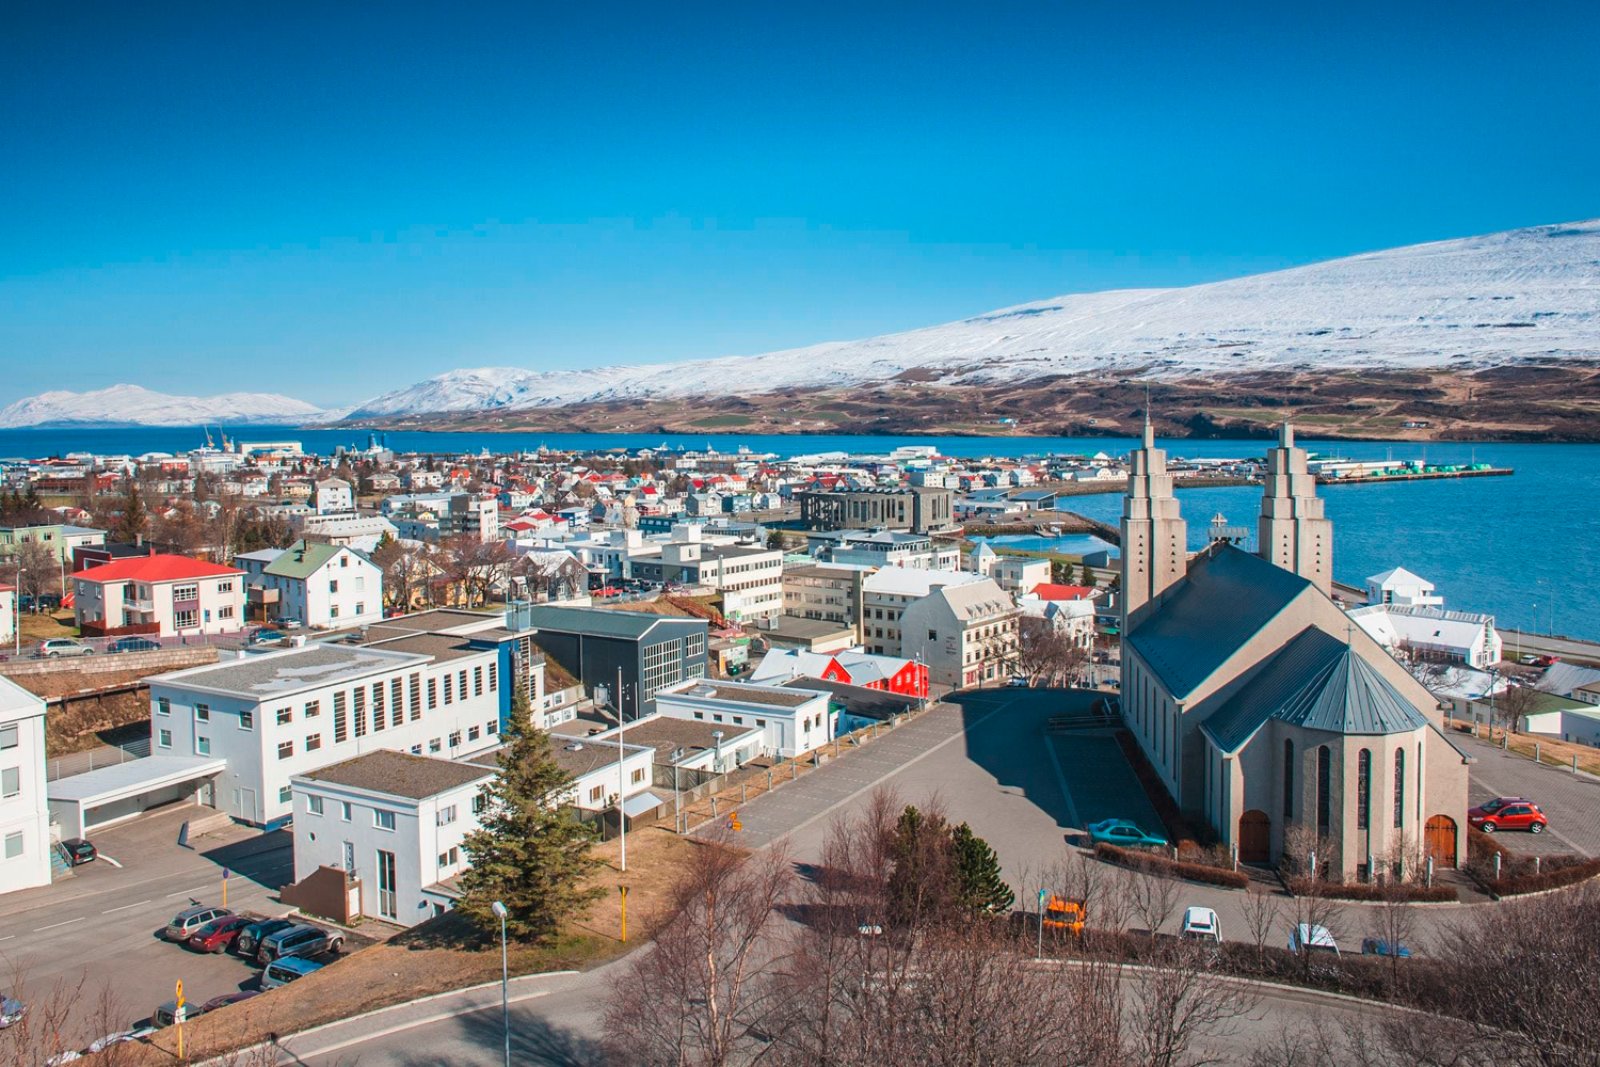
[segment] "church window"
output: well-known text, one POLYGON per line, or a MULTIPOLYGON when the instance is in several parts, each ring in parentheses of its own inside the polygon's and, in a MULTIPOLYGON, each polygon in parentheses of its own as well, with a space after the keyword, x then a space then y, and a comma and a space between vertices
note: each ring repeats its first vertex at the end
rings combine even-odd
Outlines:
POLYGON ((1317 761, 1318 778, 1317 787, 1317 829, 1319 836, 1326 836, 1329 832, 1331 824, 1331 749, 1325 745, 1318 748, 1317 761))
POLYGON ((1283 813, 1286 818, 1292 818, 1294 813, 1293 804, 1294 772, 1294 746, 1292 740, 1285 740, 1284 745, 1283 772, 1283 813))
POLYGON ((1371 751, 1363 748, 1358 754, 1357 813, 1357 829, 1366 830, 1370 828, 1371 770, 1371 751))
POLYGON ((1405 756, 1403 748, 1397 748, 1395 752, 1394 773, 1394 793, 1393 824, 1395 828, 1403 828, 1404 796, 1404 768, 1405 756))

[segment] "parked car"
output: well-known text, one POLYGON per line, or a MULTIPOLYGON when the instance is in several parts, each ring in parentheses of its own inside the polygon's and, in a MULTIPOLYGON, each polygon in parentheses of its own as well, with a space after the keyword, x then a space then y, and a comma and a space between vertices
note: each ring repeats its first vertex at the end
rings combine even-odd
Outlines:
POLYGON ((262 628, 251 632, 248 639, 249 644, 258 646, 265 645, 274 645, 286 643, 288 639, 286 634, 279 630, 262 628))
POLYGON ((1534 665, 1541 667, 1549 667, 1561 662, 1560 657, 1552 655, 1540 655, 1534 661, 1534 665))
POLYGON ((0 994, 0 1029, 4 1029, 18 1022, 25 1017, 28 1011, 27 1005, 11 997, 0 994))
POLYGON ((188 947, 197 951, 215 954, 223 952, 227 948, 238 938, 243 928, 251 923, 251 918, 235 914, 212 920, 193 934, 187 941, 188 947))
POLYGON ((1212 908, 1200 906, 1192 906, 1185 909, 1180 930, 1180 937, 1184 939, 1206 941, 1217 943, 1222 941, 1218 916, 1212 908))
POLYGON ((276 625, 286 631, 294 631, 302 628, 302 624, 299 619, 289 618, 277 620, 276 625))
POLYGON ((1165 838, 1155 834, 1147 833, 1131 821, 1123 819, 1107 819, 1091 825, 1087 828, 1092 841, 1096 843, 1105 843, 1126 848, 1165 848, 1169 845, 1165 838))
POLYGON ((110 643, 105 650, 109 654, 155 651, 160 650, 161 646, 159 642, 148 638, 133 636, 120 638, 110 643))
POLYGON ((55 1067, 82 1059, 86 1055, 97 1054, 115 1045, 138 1040, 155 1032, 155 1027, 145 1023, 129 1029, 109 1034, 97 1039, 82 1050, 70 1050, 61 1052, 45 1060, 45 1067, 55 1067))
POLYGON ((266 937, 295 925, 295 921, 285 918, 274 918, 254 921, 243 927, 233 946, 234 950, 240 955, 247 958, 252 956, 266 937))
POLYGON ((1384 939, 1371 937, 1363 939, 1361 949, 1362 955, 1371 955, 1383 957, 1393 957, 1403 959, 1409 959, 1412 954, 1410 947, 1402 942, 1397 942, 1392 945, 1384 939))
POLYGON ((1488 805, 1468 810, 1468 822, 1485 833, 1494 833, 1500 830, 1525 830, 1535 834, 1542 833, 1548 823, 1548 819, 1537 804, 1518 798, 1496 798, 1503 803, 1489 802, 1496 805, 1493 810, 1489 810, 1488 805))
POLYGON ((1291 933, 1288 943, 1288 950, 1293 954, 1330 955, 1337 958, 1341 955, 1338 945, 1332 934, 1326 927, 1319 924, 1301 923, 1295 926, 1291 933))
POLYGON ((257 961, 264 964, 283 958, 294 957, 308 958, 327 953, 337 953, 343 946, 343 935, 308 924, 297 924, 269 935, 262 940, 256 954, 257 961))
POLYGON ((230 910, 220 907, 197 904, 180 911, 162 932, 166 940, 179 943, 185 942, 203 927, 212 921, 233 914, 230 910))
POLYGON ((201 1007, 201 1012, 211 1012, 227 1006, 247 1000, 259 995, 260 990, 243 990, 215 997, 203 1003, 201 1007))
POLYGON ((1007 687, 1016 687, 1025 688, 1029 686, 1029 679, 1023 676, 1010 676, 1007 681, 1007 687))
POLYGON ((93 648, 78 641, 65 638, 55 638, 42 641, 36 653, 37 658, 52 658, 93 655, 93 648))
POLYGON ((98 855, 96 847, 89 841, 83 838, 71 838, 61 841, 59 846, 69 865, 74 867, 97 860, 98 855))
MULTIPOLYGON (((159 1029, 174 1025, 177 1021, 177 1001, 169 1000, 160 1005, 151 1015, 150 1022, 153 1027, 159 1029)), ((191 1021, 205 1012, 203 1006, 186 1003, 184 1007, 184 1013, 183 1022, 191 1021)))
POLYGON ((259 981, 263 992, 289 983, 322 968, 323 964, 297 957, 286 957, 272 961, 265 969, 259 981))
POLYGON ((1041 921, 1044 928, 1059 933, 1082 934, 1086 920, 1086 901, 1082 899, 1063 898, 1052 894, 1047 897, 1044 907, 1041 921))

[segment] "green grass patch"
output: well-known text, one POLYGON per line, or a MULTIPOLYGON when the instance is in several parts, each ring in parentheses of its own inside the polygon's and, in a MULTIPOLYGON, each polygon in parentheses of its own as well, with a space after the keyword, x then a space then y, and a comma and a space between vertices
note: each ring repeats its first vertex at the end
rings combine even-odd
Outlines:
POLYGON ((740 414, 730 413, 708 416, 692 421, 691 425, 702 428, 714 428, 744 426, 754 421, 751 416, 740 414))

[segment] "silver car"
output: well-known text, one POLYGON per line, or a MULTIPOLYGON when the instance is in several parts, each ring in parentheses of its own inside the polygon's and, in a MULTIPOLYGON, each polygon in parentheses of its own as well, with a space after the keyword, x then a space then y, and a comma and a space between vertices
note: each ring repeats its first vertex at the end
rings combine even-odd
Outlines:
POLYGON ((185 942, 209 922, 233 914, 229 909, 205 905, 196 905, 179 912, 163 931, 163 936, 166 940, 179 943, 185 942))

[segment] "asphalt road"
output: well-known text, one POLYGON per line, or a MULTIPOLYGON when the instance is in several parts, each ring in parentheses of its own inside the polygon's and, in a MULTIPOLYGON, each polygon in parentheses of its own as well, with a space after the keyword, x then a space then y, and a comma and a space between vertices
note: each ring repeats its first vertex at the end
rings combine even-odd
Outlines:
POLYGON ((177 846, 178 828, 194 809, 175 808, 93 835, 102 857, 52 885, 0 897, 0 986, 25 1002, 42 1003, 55 996, 70 995, 75 1003, 63 1044, 74 1048, 149 1016, 154 1007, 174 997, 176 981, 183 980, 187 999, 197 1003, 253 985, 257 971, 230 954, 202 955, 158 939, 155 934, 193 899, 206 903, 221 903, 221 870, 230 869, 228 906, 233 910, 280 914, 287 910, 269 899, 270 888, 292 877, 292 852, 287 834, 267 836, 233 827, 215 836, 195 840, 195 851, 177 846))

